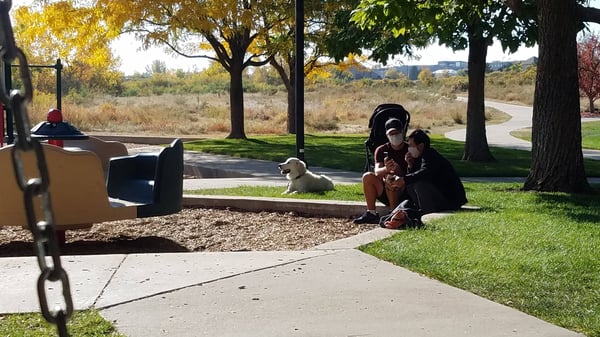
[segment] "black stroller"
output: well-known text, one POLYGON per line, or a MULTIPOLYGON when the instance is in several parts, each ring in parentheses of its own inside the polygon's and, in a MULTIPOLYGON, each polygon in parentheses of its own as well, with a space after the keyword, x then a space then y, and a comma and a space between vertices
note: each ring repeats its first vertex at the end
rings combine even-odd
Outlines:
POLYGON ((410 113, 404 109, 400 104, 386 103, 377 106, 370 118, 368 126, 370 129, 370 133, 369 138, 365 141, 366 161, 364 171, 365 172, 374 170, 375 160, 374 155, 377 147, 388 142, 385 131, 385 124, 388 119, 392 118, 396 118, 404 123, 404 128, 403 133, 405 136, 410 120, 410 113))

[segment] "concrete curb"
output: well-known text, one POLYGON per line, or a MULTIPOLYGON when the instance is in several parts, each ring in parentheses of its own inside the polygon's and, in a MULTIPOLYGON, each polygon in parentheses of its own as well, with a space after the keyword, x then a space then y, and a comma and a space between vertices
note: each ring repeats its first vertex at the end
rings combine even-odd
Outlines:
POLYGON ((89 132, 88 135, 96 137, 105 141, 117 141, 125 143, 145 144, 152 145, 163 145, 168 144, 176 138, 180 138, 184 142, 186 142, 204 139, 206 138, 201 137, 193 137, 171 136, 160 136, 150 135, 146 136, 126 135, 122 135, 101 133, 95 134, 97 133, 89 132))
MULTIPOLYGON (((228 208, 233 208, 248 211, 264 211, 287 212, 295 212, 301 214, 308 214, 318 216, 345 217, 350 218, 365 212, 365 202, 335 201, 307 199, 271 198, 261 197, 227 196, 197 195, 184 194, 182 202, 184 207, 228 208)), ((378 205, 378 212, 382 214, 387 212, 387 207, 382 205, 378 205)))

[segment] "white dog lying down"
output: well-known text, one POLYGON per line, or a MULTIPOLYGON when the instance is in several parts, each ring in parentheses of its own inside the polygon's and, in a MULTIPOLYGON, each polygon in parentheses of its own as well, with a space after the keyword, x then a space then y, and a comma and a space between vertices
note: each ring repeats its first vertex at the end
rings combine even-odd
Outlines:
POLYGON ((314 174, 306 168, 306 164, 298 158, 292 157, 283 162, 278 165, 282 175, 283 173, 289 181, 287 189, 282 194, 302 192, 314 192, 325 191, 334 189, 334 183, 328 176, 314 174))

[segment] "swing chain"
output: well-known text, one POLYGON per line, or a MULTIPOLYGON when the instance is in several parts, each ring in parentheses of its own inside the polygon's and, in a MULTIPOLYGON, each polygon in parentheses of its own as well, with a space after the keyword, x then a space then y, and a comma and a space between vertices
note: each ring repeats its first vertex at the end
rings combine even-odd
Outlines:
POLYGON ((33 97, 33 88, 27 60, 23 51, 16 46, 10 21, 9 12, 12 4, 12 0, 0 0, 0 54, 5 65, 16 59, 19 61, 19 69, 24 88, 24 94, 19 90, 12 90, 9 94, 1 78, 0 98, 5 106, 11 109, 15 116, 15 123, 17 134, 17 141, 12 150, 13 165, 17 182, 23 193, 27 222, 34 239, 34 249, 41 272, 37 284, 37 288, 41 311, 43 316, 48 322, 57 325, 59 336, 68 336, 66 322, 73 312, 73 305, 68 276, 61 264, 59 246, 54 227, 53 214, 50 199, 48 170, 42 146, 30 133, 31 128, 27 108, 33 97), (49 308, 46 293, 46 282, 61 282, 64 308, 58 307, 53 313, 49 308), (37 161, 38 177, 28 178, 25 171, 22 155, 28 152, 33 152, 37 161), (38 221, 35 209, 34 200, 39 200, 42 209, 43 219, 38 221))

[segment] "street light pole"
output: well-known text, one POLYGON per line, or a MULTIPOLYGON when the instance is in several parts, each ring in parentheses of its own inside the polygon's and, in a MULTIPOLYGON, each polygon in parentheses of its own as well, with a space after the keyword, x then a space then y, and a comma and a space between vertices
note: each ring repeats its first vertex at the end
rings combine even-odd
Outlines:
POLYGON ((296 151, 298 159, 305 161, 304 156, 305 151, 304 146, 304 13, 303 0, 296 0, 295 9, 295 20, 296 24, 295 37, 295 74, 295 104, 296 126, 296 151))

